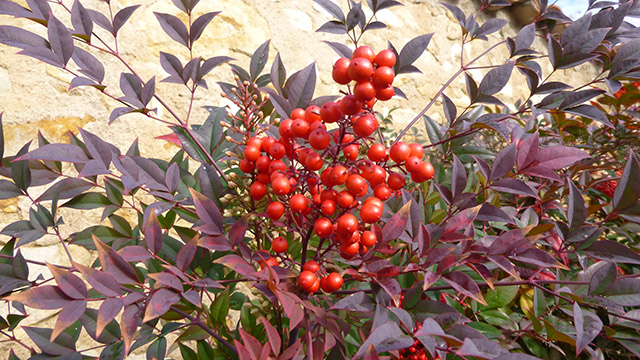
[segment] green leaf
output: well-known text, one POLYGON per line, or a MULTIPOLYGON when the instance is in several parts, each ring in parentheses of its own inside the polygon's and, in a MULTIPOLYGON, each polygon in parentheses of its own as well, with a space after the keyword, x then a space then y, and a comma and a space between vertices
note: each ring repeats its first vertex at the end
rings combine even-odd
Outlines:
MULTIPOLYGON (((13 161, 11 164, 11 176, 14 182, 18 187, 25 192, 31 183, 31 173, 26 159, 21 161, 13 161)), ((30 141, 20 149, 16 155, 16 159, 17 158, 25 154, 29 151, 30 141)))
POLYGON ((104 207, 111 204, 110 200, 104 195, 100 193, 94 192, 89 192, 77 196, 73 198, 60 207, 68 207, 76 209, 81 209, 85 210, 99 208, 104 207))
POLYGON ((226 324, 226 317, 229 311, 230 305, 230 298, 229 287, 228 287, 218 295, 215 300, 210 307, 210 313, 209 317, 211 322, 219 326, 226 324))
POLYGON ((75 352, 75 342, 71 336, 64 332, 56 337, 55 341, 52 342, 49 340, 53 329, 30 327, 22 327, 34 343, 44 352, 49 355, 57 356, 75 352))
POLYGON ((489 324, 504 328, 511 329, 515 329, 515 324, 513 320, 501 309, 493 309, 479 312, 479 315, 489 324))
POLYGON ((207 342, 203 341, 198 341, 197 344, 197 348, 198 352, 197 357, 198 360, 205 360, 214 359, 213 349, 211 347, 207 342))
POLYGON ((159 337, 147 348, 146 355, 147 360, 164 360, 166 352, 167 342, 165 337, 159 337))
POLYGON ((183 359, 184 360, 197 360, 197 356, 196 352, 192 350, 192 349, 181 343, 178 344, 180 351, 181 355, 183 359))
POLYGON ((505 306, 509 304, 516 296, 518 294, 519 288, 518 286, 499 286, 492 290, 488 290, 484 296, 484 298, 487 303, 488 308, 500 308, 505 306))
POLYGON ((0 180, 0 200, 13 198, 18 196, 23 195, 23 191, 15 184, 14 183, 7 180, 0 180))

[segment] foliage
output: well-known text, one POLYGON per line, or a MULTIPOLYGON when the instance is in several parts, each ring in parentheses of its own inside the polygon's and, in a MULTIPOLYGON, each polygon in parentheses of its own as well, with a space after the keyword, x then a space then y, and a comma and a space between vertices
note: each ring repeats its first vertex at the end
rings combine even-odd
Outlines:
POLYGON ((84 129, 67 144, 54 144, 41 137, 7 157, 0 137, 0 198, 26 197, 32 202, 28 218, 8 225, 0 233, 10 238, 0 252, 0 294, 11 306, 9 315, 0 319, 0 336, 30 350, 34 358, 97 358, 119 359, 145 345, 148 358, 332 359, 355 358, 463 359, 620 358, 640 356, 639 275, 640 173, 637 152, 640 52, 637 29, 624 21, 625 16, 640 16, 640 1, 588 2, 594 11, 573 22, 539 0, 540 16, 511 39, 489 40, 507 21, 496 18, 478 24, 479 14, 487 9, 509 6, 508 0, 482 0, 477 14, 464 14, 457 6, 443 3, 461 25, 462 41, 460 67, 404 129, 393 135, 378 128, 390 116, 373 110, 378 102, 403 92, 372 71, 388 66, 386 79, 420 71, 414 64, 430 43, 431 34, 420 35, 398 48, 389 43, 388 59, 357 60, 377 55, 361 45, 363 34, 386 26, 376 18, 377 11, 402 4, 393 0, 345 1, 347 12, 329 0, 315 0, 334 17, 317 30, 346 36, 353 45, 327 42, 351 68, 334 67, 333 79, 344 86, 357 77, 360 82, 339 95, 313 96, 317 77, 314 64, 289 75, 278 53, 267 74, 269 40, 254 52, 247 70, 223 56, 193 56, 193 46, 218 12, 192 16, 199 0, 172 0, 188 19, 187 24, 174 14, 155 13, 166 35, 189 50, 189 60, 162 51, 159 56, 165 79, 142 79, 119 51, 118 35, 135 15, 137 5, 117 10, 107 1, 111 18, 75 0, 71 7, 51 1, 69 14, 71 29, 52 13, 49 1, 28 0, 29 9, 8 0, 0 0, 0 13, 32 20, 47 27, 47 39, 17 26, 0 26, 0 42, 74 75, 70 87, 90 86, 119 104, 107 121, 125 121, 128 113, 140 113, 167 125, 173 133, 164 137, 182 147, 169 160, 141 157, 136 141, 126 152, 84 129), (157 85, 183 87, 192 95, 208 87, 205 76, 224 63, 235 73, 235 83, 217 83, 238 111, 212 106, 206 120, 198 126, 177 114, 155 91, 157 85), (63 247, 82 246, 99 254, 95 264, 76 263, 68 251, 70 267, 24 258, 20 248, 48 234, 57 236, 63 247), (99 210, 110 225, 95 224, 64 239, 60 209, 99 210), (17 339, 15 332, 29 309, 59 310, 54 328, 22 327, 36 347, 17 339), (602 71, 589 83, 575 87, 548 79, 554 72, 589 62, 602 71), (120 74, 120 95, 103 83, 106 70, 94 52, 112 55, 128 69, 120 74), (516 71, 525 76, 531 94, 508 105, 498 95, 516 71), (460 76, 465 78, 469 103, 455 104, 444 92, 460 76), (498 47, 506 47, 511 55, 504 63, 479 66, 477 62, 498 47), (474 40, 491 44, 475 58, 464 59, 465 46, 474 40), (425 126, 421 147, 401 141, 418 124, 425 126), (75 347, 82 329, 97 343, 89 352, 75 347), (28 266, 46 266, 53 278, 30 278, 28 266), (447 121, 441 125, 428 116, 439 99, 447 121), (499 148, 483 147, 479 135, 500 137, 499 148), (162 119, 149 104, 154 98, 172 117, 162 119), (532 49, 536 36, 545 39, 548 53, 532 49), (44 185, 48 189, 35 199, 29 188, 44 185), (481 80, 470 76, 474 68, 486 72, 481 80), (230 312, 240 315, 237 323, 228 322, 230 312), (97 26, 108 32, 109 38, 97 36, 97 26), (545 75, 541 64, 548 62, 553 70, 545 75))

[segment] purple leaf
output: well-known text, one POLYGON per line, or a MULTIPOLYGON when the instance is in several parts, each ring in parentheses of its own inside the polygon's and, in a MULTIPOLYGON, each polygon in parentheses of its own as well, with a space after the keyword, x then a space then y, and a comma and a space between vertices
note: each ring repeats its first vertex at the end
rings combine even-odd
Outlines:
POLYGON ((74 78, 73 78, 70 83, 69 90, 82 86, 95 86, 99 84, 93 80, 84 77, 78 76, 74 78))
POLYGON ((325 23, 319 27, 316 31, 317 32, 322 32, 341 35, 341 34, 345 34, 347 33, 347 29, 344 23, 339 21, 334 20, 330 20, 325 23))
POLYGON ((585 152, 576 148, 558 145, 540 149, 537 156, 538 166, 545 167, 552 169, 559 169, 567 167, 579 161, 591 157, 585 152))
POLYGON ((221 258, 215 260, 214 262, 221 264, 237 272, 242 275, 253 278, 255 273, 255 270, 246 260, 239 256, 234 254, 229 254, 231 255, 226 255, 221 258))
MULTIPOLYGON (((125 305, 125 307, 121 317, 120 324, 123 341, 124 342, 125 354, 128 354, 131 349, 132 344, 140 322, 140 315, 142 310, 136 303, 131 305, 125 305)), ((146 306, 149 307, 149 304, 146 306)))
POLYGON ((127 262, 110 247, 99 240, 96 236, 92 234, 93 241, 98 253, 98 258, 103 270, 113 275, 120 284, 136 284, 140 282, 137 274, 131 265, 127 262))
POLYGON ((615 129, 614 125, 610 121, 605 113, 594 106, 588 105, 581 105, 576 107, 564 109, 565 112, 572 114, 581 116, 597 121, 610 128, 615 129))
POLYGON ((313 1, 319 5, 330 14, 334 16, 337 19, 343 22, 345 21, 345 17, 343 12, 340 7, 333 2, 329 0, 315 0, 313 1))
POLYGON ((409 201, 400 208, 383 227, 383 232, 382 243, 386 243, 390 241, 398 238, 402 235, 406 228, 407 224, 409 220, 410 212, 410 208, 412 201, 409 201))
POLYGON ((61 334, 54 342, 50 341, 52 329, 44 328, 28 327, 24 326, 23 329, 32 341, 44 352, 49 355, 57 356, 66 354, 75 353, 75 344, 76 340, 66 333, 61 334))
POLYGON ((589 281, 589 286, 588 295, 600 295, 606 292, 617 280, 617 267, 615 263, 604 261, 595 264, 591 267, 597 268, 593 272, 589 281))
POLYGON ((168 35, 174 40, 179 43, 189 48, 189 38, 188 31, 186 27, 182 21, 178 18, 172 15, 158 12, 154 12, 154 14, 158 20, 162 28, 165 32, 168 35))
POLYGON ((109 120, 109 124, 110 124, 118 118, 126 114, 131 113, 135 110, 134 109, 130 107, 117 107, 111 112, 109 120))
POLYGON ((82 4, 78 0, 74 0, 74 2, 71 11, 71 22, 73 26, 77 33, 86 35, 88 40, 92 34, 93 26, 93 22, 89 13, 82 4))
POLYGON ((455 105, 451 99, 443 93, 442 94, 443 107, 445 115, 449 123, 452 124, 455 119, 456 119, 457 114, 457 110, 455 105))
POLYGON ((494 180, 499 179, 508 174, 512 169, 515 164, 516 158, 516 143, 511 143, 497 154, 493 163, 491 174, 489 180, 494 180))
POLYGON ((154 210, 152 211, 144 227, 145 241, 147 248, 155 255, 162 249, 163 235, 162 229, 154 210))
POLYGON ((389 321, 375 328, 363 343, 353 358, 360 358, 366 351, 370 345, 375 346, 376 350, 381 353, 383 352, 407 348, 413 344, 413 337, 406 334, 402 331, 396 322, 389 321))
POLYGON ((76 163, 84 163, 89 161, 89 160, 83 149, 76 145, 64 144, 47 144, 17 158, 12 161, 33 160, 43 160, 62 161, 76 163))
POLYGON ((43 38, 33 33, 17 27, 6 25, 0 25, 0 43, 7 45, 24 49, 31 48, 48 48, 49 46, 48 42, 43 38))
POLYGON ((12 198, 19 196, 23 194, 22 190, 16 185, 14 183, 7 180, 0 180, 0 200, 2 200, 12 198))
POLYGON ((169 310, 172 305, 180 301, 180 295, 175 292, 165 288, 161 288, 153 293, 149 302, 146 307, 146 309, 144 317, 143 322, 147 322, 165 314, 169 310))
POLYGON ((141 103, 142 83, 140 79, 136 76, 132 74, 126 73, 121 73, 119 85, 120 84, 121 91, 122 91, 126 98, 125 100, 132 103, 132 104, 141 107, 145 106, 141 103))
POLYGON ((58 286, 46 285, 42 285, 40 286, 31 288, 22 292, 13 294, 3 299, 5 300, 16 301, 26 306, 36 309, 47 310, 58 309, 63 307, 68 303, 73 300, 64 294, 58 286))
POLYGON ((640 166, 634 152, 630 150, 629 157, 613 196, 612 203, 613 201, 614 210, 618 211, 630 208, 636 205, 640 196, 640 166))
POLYGON ((544 166, 530 166, 520 172, 520 173, 532 176, 540 177, 555 181, 561 181, 560 177, 553 170, 548 167, 544 166))
POLYGON ((454 271, 442 275, 442 279, 444 280, 456 290, 461 293, 472 298, 482 304, 487 305, 478 286, 469 275, 459 271, 454 271))
POLYGON ((518 170, 522 170, 528 166, 536 159, 538 151, 539 145, 539 136, 537 132, 528 137, 523 140, 520 140, 517 146, 518 150, 517 155, 517 166, 518 170))
POLYGON ((492 205, 488 203, 484 203, 481 208, 476 217, 476 220, 481 221, 494 221, 510 223, 514 223, 513 218, 499 208, 492 205))
POLYGON ((583 225, 587 217, 587 208, 586 208, 582 192, 576 187, 573 181, 569 180, 569 190, 568 211, 568 215, 569 225, 571 229, 575 229, 583 225))
POLYGON ((179 292, 183 292, 183 286, 181 280, 175 275, 167 271, 164 271, 159 273, 151 273, 147 275, 151 278, 156 281, 160 284, 168 287, 179 292))
MULTIPOLYGON (((160 52, 160 63, 162 67, 171 77, 171 78, 175 77, 180 79, 180 83, 183 83, 183 80, 181 79, 181 75, 183 71, 183 66, 181 62, 175 55, 163 52, 160 52)), ((163 82, 170 78, 162 80, 163 82)))
POLYGON ((528 185, 522 181, 517 179, 507 177, 494 182, 489 187, 497 191, 519 195, 528 196, 538 198, 536 191, 528 185))
POLYGON ((141 5, 135 5, 131 6, 121 9, 113 18, 113 28, 112 32, 115 37, 117 33, 122 27, 130 17, 141 5))
POLYGON ((472 208, 468 208, 454 216, 444 225, 444 233, 451 233, 456 232, 467 227, 471 223, 473 222, 481 208, 481 204, 472 208))
POLYGON ((497 68, 490 70, 485 76, 482 80, 478 88, 479 95, 493 95, 499 92, 506 85, 510 78, 513 70, 514 64, 513 62, 509 62, 504 64, 497 68))
POLYGON ((353 52, 350 48, 343 44, 338 42, 322 41, 331 47, 336 53, 342 57, 345 57, 350 58, 353 56, 353 52))
POLYGON ((62 332, 79 320, 84 313, 87 307, 87 300, 75 300, 66 304, 58 315, 57 319, 50 337, 50 341, 54 341, 62 332))
POLYGON ((248 222, 243 218, 242 218, 236 222, 229 231, 229 240, 232 246, 236 246, 244 240, 245 234, 248 227, 248 222))
POLYGON ((83 275, 89 284, 97 291, 106 296, 110 297, 122 295, 121 294, 120 286, 114 276, 106 272, 87 267, 83 265, 74 262, 73 264, 75 268, 79 270, 83 275))
POLYGON ((421 35, 411 40, 403 47, 398 56, 398 59, 394 69, 396 75, 403 73, 406 73, 411 71, 410 67, 423 53, 426 49, 434 33, 429 34, 421 35))
POLYGON ((74 51, 73 38, 71 34, 64 24, 52 14, 49 16, 48 29, 48 36, 51 48, 61 61, 63 65, 66 65, 68 61, 71 57, 74 51))
POLYGON ((153 257, 147 248, 139 245, 134 245, 132 246, 127 246, 119 250, 118 253, 125 261, 130 262, 140 262, 145 261, 153 257))
POLYGON ((345 297, 334 304, 330 309, 339 310, 344 310, 369 313, 373 312, 375 308, 375 304, 369 295, 363 292, 357 292, 352 294, 345 297))
POLYGON ((204 223, 204 225, 200 227, 202 231, 210 235, 214 235, 215 236, 224 234, 222 229, 223 221, 221 213, 213 201, 207 198, 203 195, 190 188, 189 190, 193 198, 197 214, 204 223))
POLYGON ((99 12, 94 10, 88 9, 89 15, 90 13, 91 18, 96 24, 109 32, 113 34, 114 32, 113 27, 110 20, 103 14, 99 12))
POLYGON ((57 67, 64 68, 64 65, 59 56, 54 53, 53 51, 46 47, 30 47, 18 52, 18 54, 29 56, 49 64, 57 67))
POLYGON ((451 191, 454 199, 458 197, 464 190, 466 186, 467 182, 467 177, 466 170, 456 155, 454 153, 453 158, 453 164, 451 184, 451 191))
POLYGON ((97 314, 96 329, 96 337, 99 337, 102 332, 107 325, 119 314, 123 307, 123 300, 117 297, 105 299, 100 306, 97 314))
POLYGON ((80 278, 69 271, 61 269, 51 264, 47 264, 47 267, 50 271, 54 277, 57 284, 60 290, 66 295, 73 299, 82 300, 87 299, 88 294, 87 289, 85 284, 80 278))
POLYGON ((177 268, 183 271, 189 268, 193 260, 197 250, 197 246, 198 238, 196 237, 180 248, 176 257, 175 263, 177 268))
POLYGON ((189 36, 191 46, 193 46, 193 43, 199 39, 203 32, 206 27, 213 18, 221 12, 209 12, 195 19, 191 25, 190 30, 190 38, 189 36))
POLYGON ((589 311, 583 312, 578 302, 574 302, 573 311, 574 323, 576 331, 576 355, 578 355, 593 341, 603 328, 603 324, 599 317, 589 311))
POLYGON ((315 68, 316 64, 312 63, 303 69, 291 75, 285 84, 285 88, 288 94, 288 102, 292 108, 306 108, 309 103, 313 98, 316 82, 316 72, 315 68))
POLYGON ((597 259, 620 263, 640 264, 640 255, 632 249, 615 241, 607 240, 601 240, 594 243, 589 247, 585 249, 585 253, 597 259))
POLYGON ((269 48, 270 40, 268 40, 261 45, 260 45, 254 53, 251 58, 250 65, 250 73, 251 79, 255 80, 265 67, 268 58, 269 52, 269 48))
POLYGON ((510 259, 518 261, 529 264, 532 264, 542 268, 557 267, 562 268, 566 268, 556 261, 551 255, 544 251, 540 249, 535 248, 531 248, 526 250, 515 255, 508 256, 510 259))

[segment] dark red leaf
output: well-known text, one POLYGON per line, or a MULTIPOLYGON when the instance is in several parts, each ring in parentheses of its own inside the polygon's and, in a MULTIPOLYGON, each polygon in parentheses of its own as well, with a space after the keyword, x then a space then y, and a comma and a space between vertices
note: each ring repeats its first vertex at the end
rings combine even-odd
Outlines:
POLYGON ((452 195, 454 199, 458 197, 464 190, 466 186, 467 182, 467 176, 466 171, 464 167, 460 161, 457 156, 453 155, 453 163, 451 183, 451 189, 452 195))
POLYGON ((154 14, 158 20, 162 28, 169 37, 181 44, 185 46, 189 46, 189 38, 188 31, 184 23, 180 19, 175 16, 169 14, 154 12, 154 14))
POLYGON ((118 253, 125 261, 130 262, 138 262, 145 261, 153 257, 147 248, 139 245, 134 245, 132 246, 127 246, 118 251, 118 253))
POLYGON ((567 269, 565 266, 555 260, 555 258, 546 252, 540 249, 535 248, 531 248, 526 250, 515 255, 510 255, 509 258, 513 260, 519 261, 525 263, 535 265, 541 268, 545 268, 554 267, 567 269))
POLYGON ((189 190, 193 198, 194 204, 198 215, 205 225, 200 227, 200 230, 210 235, 218 236, 223 234, 222 227, 223 220, 220 212, 214 202, 203 195, 190 188, 189 190))
POLYGON ((163 238, 163 234, 161 226, 155 213, 155 211, 151 211, 150 215, 146 223, 144 228, 145 242, 148 248, 153 254, 157 254, 161 250, 162 246, 163 238))
POLYGON ((261 321, 265 328, 269 342, 269 344, 274 354, 279 354, 282 343, 280 336, 277 330, 266 318, 262 317, 261 321))
POLYGON ((128 354, 131 349, 136 332, 140 323, 140 315, 142 310, 139 308, 137 304, 133 304, 125 306, 124 310, 121 317, 120 323, 121 331, 125 347, 125 354, 128 354))
POLYGON ((79 263, 73 262, 74 267, 80 271, 91 286, 97 291, 106 296, 112 297, 121 295, 121 291, 119 283, 112 274, 87 267, 79 263))
POLYGON ((492 166, 491 174, 489 180, 494 180, 499 179, 508 174, 512 169, 515 164, 516 158, 516 143, 512 143, 503 149, 497 154, 492 166))
POLYGON ((608 289, 616 282, 618 273, 616 264, 611 262, 601 261, 591 266, 595 268, 589 280, 589 289, 588 293, 591 295, 599 295, 603 293, 608 289))
POLYGON ((152 279, 156 280, 160 284, 169 287, 179 292, 183 292, 183 286, 181 280, 177 276, 165 271, 158 273, 149 273, 147 276, 152 279))
POLYGON ((630 151, 629 158, 614 193, 613 200, 614 210, 623 210, 635 206, 640 198, 640 166, 634 152, 630 151))
POLYGON ((112 298, 108 298, 104 300, 99 309, 97 314, 96 331, 96 337, 99 337, 102 332, 107 325, 119 314, 123 307, 123 301, 119 298, 116 297, 112 298))
POLYGON ((467 227, 471 223, 472 223, 477 215, 481 208, 481 205, 479 205, 474 207, 466 209, 454 216, 445 223, 444 229, 444 233, 449 233, 456 232, 467 227))
POLYGON ((579 161, 590 157, 587 153, 582 150, 573 147, 563 146, 553 146, 541 149, 539 151, 537 155, 538 166, 545 167, 552 169, 559 169, 567 167, 579 161))
POLYGON ((608 240, 601 240, 592 244, 589 248, 585 249, 585 253, 597 259, 619 263, 640 264, 640 255, 628 247, 619 243, 619 242, 608 240))
POLYGON ((522 181, 514 178, 507 177, 496 181, 490 185, 491 188, 497 191, 519 195, 528 196, 538 198, 536 191, 528 185, 522 181))
POLYGON ((396 322, 389 321, 384 323, 372 330, 371 334, 369 336, 363 343, 353 358, 360 358, 366 351, 370 345, 374 345, 378 352, 382 353, 383 352, 407 348, 413 344, 413 337, 408 335, 403 332, 396 322))
POLYGON ((216 263, 221 264, 237 272, 242 275, 249 277, 254 278, 256 272, 253 266, 252 266, 243 258, 237 255, 233 254, 229 254, 222 257, 213 261, 216 263))
POLYGON ((63 308, 67 304, 73 300, 64 294, 58 286, 47 285, 43 285, 23 291, 19 293, 15 293, 3 299, 18 302, 26 306, 37 309, 47 310, 63 308))
POLYGON ((388 242, 395 239, 399 238, 405 230, 409 219, 411 202, 410 200, 399 209, 384 226, 382 232, 383 232, 382 241, 384 243, 388 242))
POLYGON ((60 313, 59 313, 51 335, 50 341, 54 341, 58 335, 76 322, 84 313, 86 309, 87 305, 87 300, 75 300, 70 302, 65 305, 60 313))
POLYGON ((361 312, 373 312, 375 308, 375 304, 369 295, 363 292, 356 292, 356 293, 349 295, 335 303, 331 308, 337 310, 345 310, 361 312))
POLYGON ((528 166, 536 159, 538 151, 539 145, 539 136, 537 132, 530 136, 520 141, 518 145, 517 160, 517 166, 518 170, 522 170, 528 166))
POLYGON ((442 279, 443 279, 456 290, 461 293, 472 298, 482 304, 487 305, 478 286, 469 275, 459 271, 454 271, 442 275, 442 279))
POLYGON ((262 350, 262 346, 260 342, 254 337, 242 329, 240 327, 239 333, 243 343, 251 354, 251 359, 260 359, 260 354, 262 350))
POLYGON ((94 235, 92 234, 93 241, 98 253, 98 257, 103 270, 113 275, 118 282, 122 284, 136 284, 140 282, 136 273, 132 266, 127 262, 110 247, 101 241, 94 235))
POLYGON ((573 311, 574 323, 576 331, 576 355, 578 355, 593 341, 603 328, 603 324, 599 317, 589 311, 583 312, 578 302, 574 302, 573 311))
POLYGON ((161 288, 153 293, 149 302, 146 307, 145 313, 144 317, 143 322, 147 322, 156 318, 163 315, 169 311, 171 306, 179 301, 180 301, 180 295, 177 293, 166 288, 161 288))
POLYGON ((47 267, 51 272, 55 279, 57 284, 61 291, 71 298, 74 299, 83 300, 87 299, 87 289, 85 284, 80 278, 69 271, 61 269, 53 265, 47 263, 47 267))
POLYGON ((85 163, 89 161, 89 159, 82 148, 76 145, 64 144, 46 144, 15 159, 12 161, 33 160, 41 160, 62 161, 76 163, 85 163))
POLYGON ((175 263, 177 268, 183 271, 189 268, 194 258, 197 248, 199 239, 197 235, 196 237, 187 243, 183 246, 181 248, 178 252, 175 263))
POLYGON ((242 218, 236 222, 229 231, 229 240, 234 247, 244 240, 245 234, 248 227, 248 221, 244 218, 242 218))
POLYGON ((532 176, 545 178, 550 180, 557 181, 561 181, 560 177, 551 168, 544 166, 529 166, 520 172, 520 173, 532 176))

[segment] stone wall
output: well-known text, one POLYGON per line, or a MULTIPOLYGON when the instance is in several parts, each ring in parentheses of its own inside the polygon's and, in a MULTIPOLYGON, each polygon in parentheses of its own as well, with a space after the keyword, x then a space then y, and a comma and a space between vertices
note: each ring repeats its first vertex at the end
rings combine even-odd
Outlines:
MULTIPOLYGON (((51 142, 69 142, 68 130, 76 134, 79 126, 125 149, 139 136, 142 155, 169 158, 176 148, 165 141, 153 138, 170 132, 165 126, 141 116, 127 115, 108 125, 109 113, 119 104, 90 88, 67 89, 72 77, 63 71, 25 56, 15 55, 17 49, 0 45, 0 111, 4 111, 5 155, 13 155, 26 142, 35 138, 39 130, 51 142)), ((276 53, 280 53, 289 75, 315 61, 319 75, 316 95, 338 94, 338 87, 331 81, 331 66, 338 57, 322 40, 345 42, 344 36, 314 32, 317 28, 329 19, 329 14, 310 0, 202 0, 196 8, 197 15, 212 11, 221 11, 196 44, 193 54, 205 57, 224 55, 234 57, 239 65, 248 65, 250 54, 267 39, 272 39, 269 66, 276 53)), ((366 34, 361 42, 377 50, 385 48, 388 40, 399 48, 415 36, 435 32, 427 51, 415 63, 424 73, 399 76, 395 83, 408 94, 409 100, 395 100, 385 103, 380 110, 384 112, 398 107, 393 116, 398 126, 408 123, 457 69, 460 59, 460 30, 452 15, 435 0, 403 0, 404 5, 379 12, 379 20, 388 24, 388 29, 372 31, 366 34)), ((116 9, 136 4, 143 4, 119 33, 119 48, 122 55, 146 80, 155 75, 158 81, 165 76, 158 59, 159 51, 174 53, 184 60, 190 56, 185 48, 170 39, 161 29, 152 12, 179 13, 170 0, 112 0, 116 9)), ((221 80, 230 81, 229 67, 223 66, 216 69, 208 76, 209 90, 199 89, 196 96, 192 118, 195 123, 203 121, 207 113, 201 106, 225 104, 215 83, 221 80)), ((22 249, 25 257, 60 264, 67 264, 66 255, 56 239, 44 238, 22 249)), ((519 28, 518 17, 503 11, 481 15, 481 22, 493 16, 510 19, 510 23, 487 42, 477 41, 465 47, 464 54, 467 59, 481 52, 491 43, 516 34, 519 28)), ((184 88, 173 84, 158 83, 158 94, 180 114, 187 114, 188 94, 184 88)), ((28 216, 30 202, 26 199, 0 201, 0 227, 28 216)), ((125 68, 114 59, 103 57, 107 70, 107 91, 119 97, 118 75, 125 68)), ((577 70, 557 74, 556 79, 582 85, 594 76, 595 69, 586 64, 577 70)), ((524 78, 517 74, 499 96, 507 103, 528 93, 524 78)), ((71 212, 67 213, 64 237, 77 229, 99 221, 99 210, 89 216, 76 216, 71 212)), ((454 81, 447 93, 461 109, 468 105, 463 77, 454 81)), ((46 28, 33 22, 1 16, 0 23, 23 27, 46 37, 46 28)), ((502 47, 491 52, 479 65, 503 63, 509 57, 506 48, 502 47)), ((40 312, 24 321, 25 325, 51 325, 50 312, 40 312)), ((89 263, 95 257, 83 248, 71 246, 70 250, 81 262, 89 263)), ((105 12, 107 8, 105 1, 83 0, 85 7, 105 12)), ((457 3, 469 14, 478 4, 469 0, 461 0, 457 3)), ((436 119, 442 119, 439 101, 429 114, 436 119)), ((1 344, 0 357, 5 357, 11 345, 1 344)), ((30 271, 34 277, 46 269, 34 266, 30 271)), ((101 36, 112 44, 110 36, 96 26, 101 36)), ((63 9, 52 5, 56 13, 66 20, 63 9)), ((166 111, 160 109, 159 116, 171 121, 166 111)), ((546 48, 544 41, 538 38, 536 45, 541 49, 546 48)), ((479 81, 483 72, 475 69, 473 76, 479 81)), ((22 357, 27 356, 23 350, 14 347, 22 357)), ((130 358, 144 358, 140 353, 130 358)), ((73 1, 63 0, 70 7, 73 1)), ((34 195, 43 190, 33 189, 34 195)), ((8 240, 2 236, 0 244, 8 240)))

